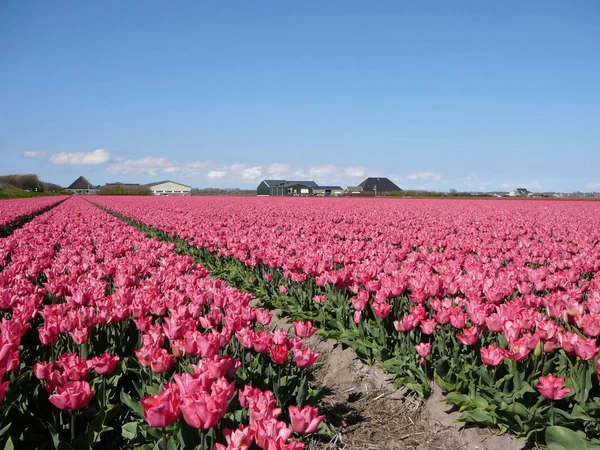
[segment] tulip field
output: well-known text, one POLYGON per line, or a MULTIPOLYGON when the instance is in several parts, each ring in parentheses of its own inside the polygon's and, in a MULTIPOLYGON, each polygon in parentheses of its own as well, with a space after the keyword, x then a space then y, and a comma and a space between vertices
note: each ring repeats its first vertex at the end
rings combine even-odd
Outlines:
MULTIPOLYGON (((0 240, 0 372, 2 379, 0 386, 0 438, 4 448, 43 449, 116 448, 151 448, 244 449, 253 445, 267 450, 303 449, 302 436, 317 432, 323 419, 315 405, 321 393, 309 387, 310 370, 319 355, 303 343, 315 330, 307 322, 295 322, 293 331, 269 328, 271 312, 251 305, 252 296, 208 275, 208 271, 188 256, 175 255, 172 245, 155 240, 76 196, 62 203, 0 240)), ((29 214, 28 201, 22 201, 24 214, 29 214)))
MULTIPOLYGON (((434 382, 445 392, 445 401, 460 411, 459 421, 491 428, 554 449, 600 449, 600 203, 559 201, 371 199, 321 198, 111 197, 71 197, 0 239, 0 372, 3 376, 0 388, 0 444, 8 448, 102 448, 108 444, 118 448, 283 449, 299 449, 330 432, 318 403, 322 394, 309 380, 318 355, 302 340, 316 333, 352 347, 360 358, 393 374, 397 385, 427 398, 434 382), (294 325, 292 329, 274 329, 270 324, 275 307, 294 325)), ((24 215, 48 205, 20 201, 24 215)), ((18 217, 18 203, 10 204, 10 217, 18 217)))

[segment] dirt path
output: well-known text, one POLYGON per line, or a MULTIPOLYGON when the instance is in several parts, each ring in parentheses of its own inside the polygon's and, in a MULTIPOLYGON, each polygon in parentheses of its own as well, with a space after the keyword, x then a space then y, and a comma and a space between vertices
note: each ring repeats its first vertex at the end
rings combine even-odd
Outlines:
MULTIPOLYGON (((454 422, 459 413, 448 413, 452 406, 439 402, 443 397, 440 389, 435 386, 431 397, 425 402, 405 390, 396 390, 393 385, 393 378, 378 368, 367 365, 358 359, 354 351, 333 340, 323 340, 315 335, 307 342, 317 351, 321 353, 319 360, 321 365, 316 374, 315 382, 324 385, 329 390, 323 401, 321 409, 334 429, 334 436, 330 442, 313 442, 307 447, 311 450, 393 450, 410 449, 427 450, 434 449, 455 450, 459 449, 494 450, 520 450, 528 447, 511 436, 496 436, 492 430, 469 427, 454 422)), ((272 325, 283 328, 290 328, 289 322, 274 317, 272 325)))

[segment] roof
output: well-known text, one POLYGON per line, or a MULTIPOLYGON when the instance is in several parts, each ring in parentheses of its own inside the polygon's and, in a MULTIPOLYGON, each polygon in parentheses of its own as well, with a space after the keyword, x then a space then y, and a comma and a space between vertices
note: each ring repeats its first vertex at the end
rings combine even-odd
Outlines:
POLYGON ((280 180, 263 180, 267 185, 268 187, 281 186, 285 185, 287 186, 295 184, 300 184, 316 188, 320 186, 314 181, 302 181, 280 180))
POLYGON ((276 186, 279 187, 288 187, 296 185, 300 185, 305 186, 312 188, 316 188, 320 187, 314 183, 313 181, 314 185, 310 184, 311 182, 297 181, 289 181, 282 184, 276 186))
POLYGON ((399 192, 403 190, 397 186, 397 185, 387 178, 379 177, 369 177, 362 182, 359 186, 362 187, 363 191, 391 192, 399 192))
POLYGON ((190 188, 192 187, 178 182, 176 182, 169 180, 162 180, 164 181, 149 183, 148 183, 144 186, 152 187, 163 184, 168 183, 173 183, 190 188))
POLYGON ((87 179, 82 176, 81 176, 75 180, 67 189, 76 190, 76 189, 80 190, 95 189, 96 187, 90 183, 87 179))
POLYGON ((363 191, 363 188, 360 186, 347 186, 346 190, 349 191, 363 191))
POLYGON ((321 185, 317 187, 320 189, 340 189, 341 191, 342 187, 340 186, 333 186, 335 185, 327 186, 323 186, 321 185))
POLYGON ((282 184, 286 182, 285 180, 263 180, 264 183, 269 187, 271 187, 275 185, 282 184))

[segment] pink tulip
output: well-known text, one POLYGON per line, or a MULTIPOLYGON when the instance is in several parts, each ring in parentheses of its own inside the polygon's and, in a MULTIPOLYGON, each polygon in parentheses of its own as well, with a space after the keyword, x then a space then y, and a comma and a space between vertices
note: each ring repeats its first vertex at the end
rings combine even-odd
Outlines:
POLYGON ((100 375, 107 375, 113 372, 121 359, 117 356, 112 356, 106 353, 98 357, 92 358, 90 362, 95 371, 100 375))
POLYGON ((560 377, 555 377, 551 374, 545 377, 543 376, 539 377, 539 382, 536 387, 542 396, 550 400, 560 400, 570 393, 571 389, 567 387, 563 387, 564 383, 564 378, 560 377))
POLYGON ((87 407, 93 397, 95 392, 91 390, 89 383, 86 381, 69 381, 56 388, 55 393, 49 396, 49 401, 59 409, 64 410, 78 409, 87 407))
POLYGON ((320 354, 316 352, 313 352, 311 348, 307 346, 304 350, 294 349, 293 352, 296 364, 299 368, 306 368, 312 366, 318 358, 320 354))
POLYGON ((310 321, 294 321, 293 324, 295 334, 300 337, 310 337, 318 330, 314 327, 310 321))
POLYGON ((415 346, 415 348, 417 352, 421 357, 425 358, 430 355, 431 345, 432 344, 428 343, 421 342, 415 346))
POLYGON ((302 434, 309 434, 314 432, 325 417, 324 415, 318 415, 318 409, 307 405, 301 409, 297 406, 290 406, 288 407, 292 428, 296 432, 302 434))
POLYGON ((179 407, 179 397, 173 389, 173 386, 165 389, 160 393, 156 395, 142 398, 140 402, 143 408, 143 413, 146 420, 151 427, 158 428, 163 428, 176 422, 180 414, 179 407))
POLYGON ((493 366, 497 366, 503 362, 506 356, 506 350, 492 345, 487 346, 489 347, 481 347, 480 350, 481 359, 484 364, 493 366))

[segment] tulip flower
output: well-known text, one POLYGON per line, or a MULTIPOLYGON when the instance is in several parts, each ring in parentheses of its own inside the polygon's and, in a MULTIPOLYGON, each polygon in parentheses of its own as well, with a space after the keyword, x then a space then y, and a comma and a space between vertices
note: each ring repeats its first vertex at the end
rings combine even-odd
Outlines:
POLYGON ((227 446, 217 443, 214 448, 216 450, 247 450, 252 445, 254 433, 252 427, 241 425, 235 430, 232 430, 227 428, 222 431, 227 443, 227 446))
POLYGON ((115 369, 120 360, 119 356, 112 356, 106 353, 98 357, 95 357, 90 360, 92 366, 96 372, 100 375, 108 375, 112 373, 115 369))
POLYGON ((251 428, 254 432, 256 443, 259 447, 264 448, 267 439, 279 440, 280 438, 284 443, 292 436, 293 430, 287 426, 286 422, 279 421, 275 418, 263 418, 265 419, 255 420, 254 424, 251 428))
POLYGON ((507 352, 503 348, 497 347, 493 345, 489 345, 488 347, 480 347, 480 355, 483 363, 487 365, 493 366, 497 366, 503 362, 506 356, 507 352))
POLYGON ((327 299, 326 295, 322 294, 318 295, 314 295, 312 299, 314 303, 319 304, 326 303, 327 299))
POLYGON ((543 376, 539 377, 539 382, 536 387, 540 394, 547 399, 555 401, 556 400, 561 400, 568 394, 573 390, 567 387, 563 387, 564 383, 564 377, 555 377, 551 374, 545 377, 543 376))
POLYGON ((421 342, 415 346, 415 348, 417 352, 421 357, 425 358, 430 355, 431 345, 432 344, 428 343, 421 342))
POLYGON ((304 350, 294 349, 293 352, 297 367, 302 368, 306 368, 312 366, 319 356, 320 354, 316 352, 313 352, 311 348, 307 346, 304 350))
POLYGON ((295 334, 300 337, 311 337, 318 329, 314 328, 312 322, 308 321, 294 321, 293 324, 295 334))
POLYGON ((463 333, 457 333, 456 336, 457 340, 464 344, 468 346, 473 345, 477 343, 479 339, 479 332, 478 327, 474 326, 475 327, 466 328, 462 329, 463 333))
POLYGON ((5 381, 0 383, 0 402, 1 404, 4 400, 4 396, 5 398, 6 391, 10 383, 9 381, 5 381))
POLYGON ((304 450, 305 446, 304 443, 296 441, 286 442, 282 438, 275 439, 271 438, 267 438, 264 445, 263 450, 304 450))
POLYGON ((180 414, 179 407, 179 397, 172 387, 167 387, 160 393, 156 395, 142 398, 140 402, 143 409, 144 416, 150 427, 157 428, 163 428, 176 422, 180 414))
POLYGON ((89 383, 86 381, 68 381, 63 385, 56 388, 55 393, 49 396, 49 401, 58 408, 62 410, 67 410, 78 409, 87 407, 93 397, 95 392, 91 390, 89 383))
POLYGON ((226 412, 228 398, 223 397, 213 396, 209 393, 204 391, 196 391, 182 398, 180 404, 180 409, 186 422, 191 426, 198 429, 209 429, 216 425, 226 412))
POLYGON ((283 344, 278 344, 280 345, 276 345, 269 350, 270 355, 273 362, 280 365, 286 363, 288 358, 288 349, 287 345, 283 344))
POLYGON ((325 417, 324 415, 318 415, 319 412, 317 408, 312 407, 308 405, 301 409, 297 406, 288 406, 288 410, 291 422, 292 428, 295 432, 302 434, 309 434, 314 432, 325 417))

